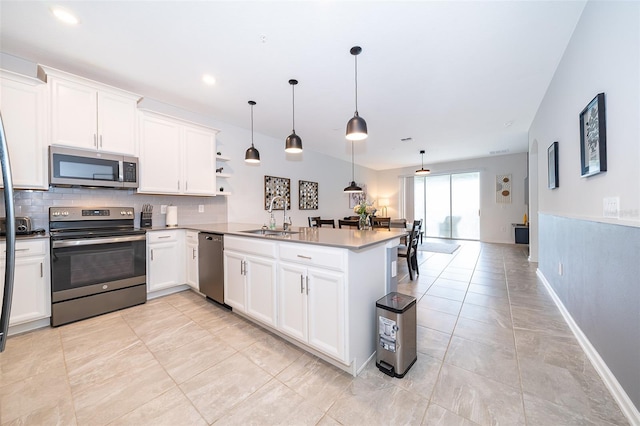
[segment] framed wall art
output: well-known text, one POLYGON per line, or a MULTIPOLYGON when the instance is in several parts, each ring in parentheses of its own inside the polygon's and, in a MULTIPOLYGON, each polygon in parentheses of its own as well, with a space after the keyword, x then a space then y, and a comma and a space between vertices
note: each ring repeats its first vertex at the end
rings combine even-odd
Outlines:
POLYGON ((318 197, 318 183, 314 182, 299 180, 299 210, 317 210, 319 202, 318 197))
POLYGON ((364 184, 358 184, 359 187, 362 188, 363 192, 361 193, 349 193, 349 208, 351 209, 355 208, 356 205, 360 204, 362 200, 366 200, 366 185, 364 184))
POLYGON ((605 105, 605 98, 604 93, 599 93, 585 108, 580 114, 580 142, 581 164, 581 176, 585 177, 594 175, 607 170, 606 151, 606 128, 605 105))
POLYGON ((510 204, 512 200, 512 196, 511 192, 512 186, 512 179, 511 174, 507 174, 503 175, 496 175, 496 202, 499 203, 510 204))
POLYGON ((557 141, 551 144, 548 149, 548 188, 553 189, 558 188, 559 184, 559 174, 558 145, 559 145, 557 141))
MULTIPOLYGON (((283 196, 286 200, 288 209, 291 209, 290 192, 290 178, 285 178, 269 176, 264 176, 264 190, 265 210, 268 210, 273 197, 278 196, 283 196)), ((273 210, 284 210, 284 205, 283 200, 279 199, 274 204, 273 210)))

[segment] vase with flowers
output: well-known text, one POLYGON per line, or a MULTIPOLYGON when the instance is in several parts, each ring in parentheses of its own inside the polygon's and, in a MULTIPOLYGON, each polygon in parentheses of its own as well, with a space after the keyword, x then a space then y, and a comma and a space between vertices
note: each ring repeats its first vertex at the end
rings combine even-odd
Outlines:
POLYGON ((354 211, 359 217, 359 229, 364 230, 369 229, 370 223, 370 216, 375 214, 376 210, 372 202, 368 202, 363 199, 359 204, 354 207, 354 211))

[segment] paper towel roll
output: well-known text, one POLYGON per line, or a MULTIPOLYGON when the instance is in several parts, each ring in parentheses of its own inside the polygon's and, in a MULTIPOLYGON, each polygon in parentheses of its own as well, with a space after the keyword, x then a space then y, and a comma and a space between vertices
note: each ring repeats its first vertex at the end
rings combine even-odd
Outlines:
POLYGON ((166 217, 166 226, 169 227, 175 227, 178 225, 177 214, 177 206, 167 206, 166 217))

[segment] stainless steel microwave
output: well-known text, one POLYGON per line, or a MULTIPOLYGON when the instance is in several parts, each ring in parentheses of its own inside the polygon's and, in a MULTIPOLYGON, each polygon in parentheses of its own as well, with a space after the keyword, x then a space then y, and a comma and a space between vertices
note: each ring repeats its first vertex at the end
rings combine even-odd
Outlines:
POLYGON ((134 157, 104 153, 98 151, 77 149, 58 146, 49 146, 49 169, 50 185, 54 186, 71 187, 79 186, 84 187, 99 187, 123 189, 138 188, 138 159, 134 157))

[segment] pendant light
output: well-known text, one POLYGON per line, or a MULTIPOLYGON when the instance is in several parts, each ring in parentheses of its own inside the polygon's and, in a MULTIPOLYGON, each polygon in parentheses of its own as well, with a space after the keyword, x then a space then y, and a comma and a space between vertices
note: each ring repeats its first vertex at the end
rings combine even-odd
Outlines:
POLYGON ((301 138, 295 133, 295 96, 294 89, 298 82, 297 80, 292 79, 288 82, 292 86, 293 114, 292 134, 287 137, 286 141, 285 152, 290 153, 300 153, 303 151, 301 138))
POLYGON ((368 135, 366 122, 363 118, 359 116, 357 102, 357 56, 362 52, 362 48, 359 46, 355 46, 350 49, 350 53, 354 56, 355 60, 355 105, 356 107, 354 117, 349 120, 346 131, 346 139, 354 141, 357 141, 366 139, 368 135))
POLYGON ((349 185, 348 187, 344 188, 344 192, 347 193, 361 193, 364 191, 355 183, 354 174, 354 152, 353 141, 351 141, 352 147, 352 180, 349 185))
POLYGON ((429 169, 424 169, 423 157, 425 153, 425 150, 420 150, 420 153, 422 157, 422 164, 421 168, 422 169, 416 170, 415 175, 420 176, 425 176, 431 173, 429 169))
POLYGON ((257 102, 249 100, 248 103, 251 109, 251 147, 246 150, 245 157, 245 162, 250 163, 260 163, 260 157, 259 152, 254 146, 254 142, 253 119, 253 107, 257 102))

